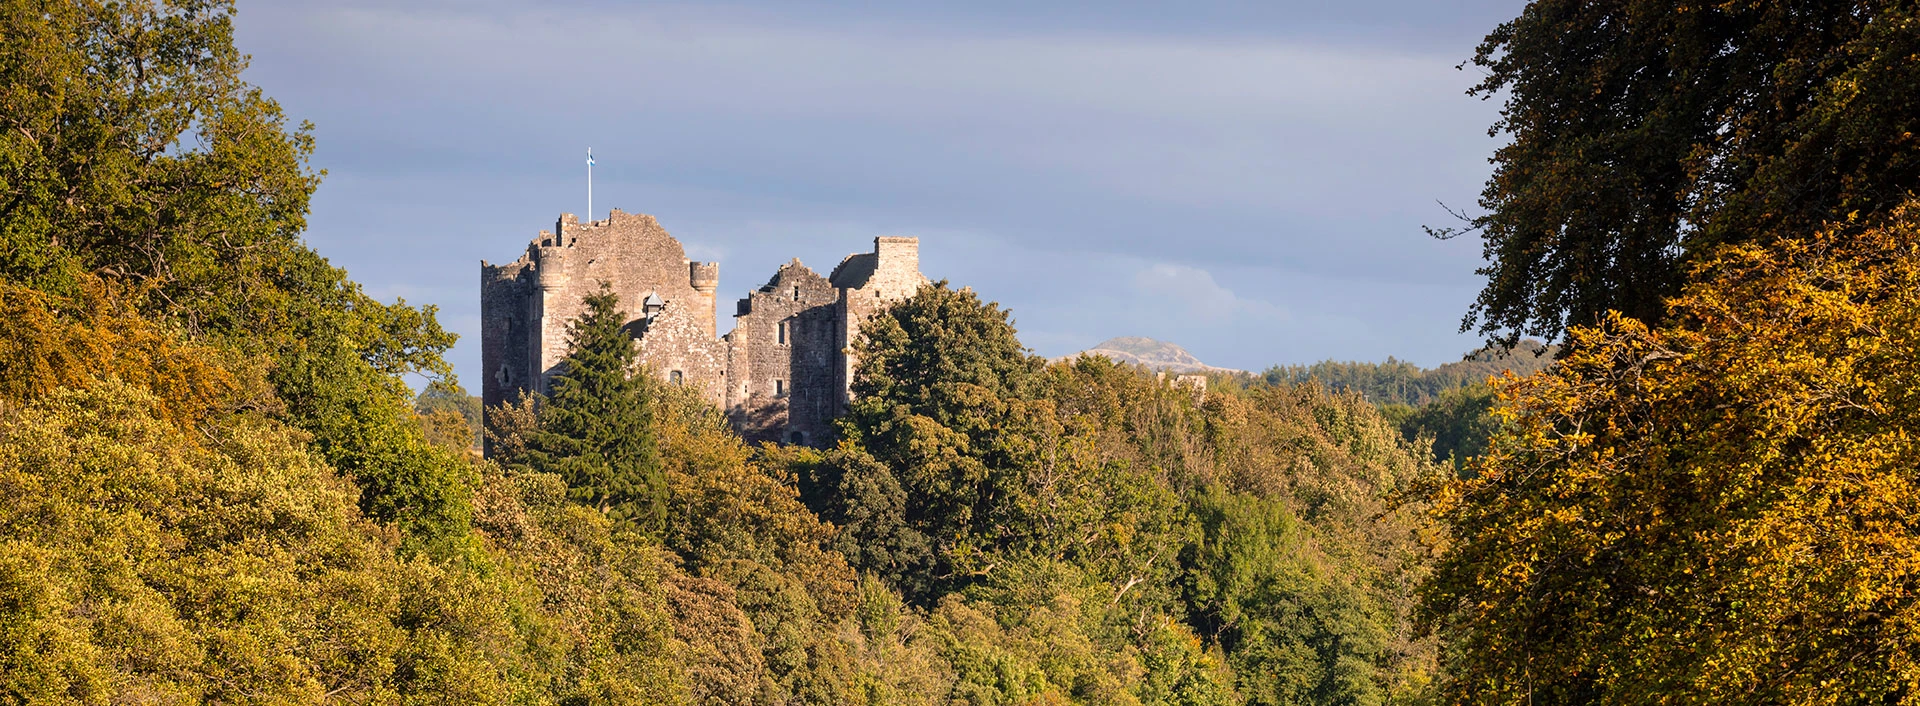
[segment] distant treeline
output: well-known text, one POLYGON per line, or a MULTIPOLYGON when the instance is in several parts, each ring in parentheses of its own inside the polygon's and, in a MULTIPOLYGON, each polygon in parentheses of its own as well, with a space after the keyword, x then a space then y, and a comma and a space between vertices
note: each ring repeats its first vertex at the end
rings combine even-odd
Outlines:
POLYGON ((1438 399, 1447 391, 1485 383, 1488 378, 1509 370, 1522 377, 1546 368, 1554 359, 1558 348, 1528 338, 1512 348, 1484 347, 1474 351, 1459 361, 1428 369, 1390 357, 1384 362, 1323 361, 1309 365, 1272 366, 1260 374, 1269 385, 1318 381, 1332 390, 1357 392, 1369 401, 1379 405, 1397 404, 1418 407, 1438 399))

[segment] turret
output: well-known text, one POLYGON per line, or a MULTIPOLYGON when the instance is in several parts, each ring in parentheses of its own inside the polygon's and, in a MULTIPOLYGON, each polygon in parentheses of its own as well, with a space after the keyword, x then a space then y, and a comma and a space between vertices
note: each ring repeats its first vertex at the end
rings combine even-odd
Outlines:
MULTIPOLYGON (((565 287, 567 282, 566 261, 566 248, 561 245, 535 247, 535 261, 537 284, 542 291, 551 294, 565 287)), ((558 242, 559 236, 555 235, 555 242, 558 242)))
POLYGON ((556 231, 551 241, 544 241, 533 249, 536 286, 540 289, 531 302, 530 320, 538 322, 538 337, 530 342, 534 348, 530 358, 541 378, 535 389, 544 392, 547 388, 546 375, 564 354, 564 316, 557 313, 563 310, 560 304, 571 281, 568 270, 569 248, 562 245, 564 231, 556 231))
POLYGON ((719 283, 719 263, 689 262, 689 282, 693 289, 703 294, 712 295, 717 291, 719 283))
POLYGON ((714 313, 717 290, 719 286, 719 263, 697 262, 689 262, 689 282, 698 300, 694 306, 696 316, 709 336, 717 334, 717 326, 714 313))
POLYGON ((926 281, 919 271, 918 258, 919 241, 917 237, 881 236, 874 239, 875 246, 876 272, 870 283, 884 299, 904 298, 910 296, 926 281))

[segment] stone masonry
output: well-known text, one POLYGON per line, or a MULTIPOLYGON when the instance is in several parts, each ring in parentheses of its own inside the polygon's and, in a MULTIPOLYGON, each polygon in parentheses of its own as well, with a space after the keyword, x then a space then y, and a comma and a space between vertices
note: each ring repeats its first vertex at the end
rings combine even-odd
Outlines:
POLYGON ((693 386, 725 413, 736 430, 747 440, 820 445, 831 437, 831 423, 847 405, 854 361, 848 352, 862 322, 888 304, 911 295, 928 280, 919 272, 917 237, 876 237, 873 252, 849 255, 825 278, 795 260, 781 267, 766 284, 738 301, 735 328, 725 338, 716 337, 715 298, 718 287, 718 264, 688 261, 683 247, 650 216, 613 211, 603 220, 581 223, 573 214, 562 214, 552 231, 541 231, 518 259, 505 265, 481 264, 483 401, 487 408, 514 400, 525 388, 549 393, 551 379, 568 352, 567 323, 584 312, 584 299, 606 283, 619 296, 645 368, 669 384, 693 386))

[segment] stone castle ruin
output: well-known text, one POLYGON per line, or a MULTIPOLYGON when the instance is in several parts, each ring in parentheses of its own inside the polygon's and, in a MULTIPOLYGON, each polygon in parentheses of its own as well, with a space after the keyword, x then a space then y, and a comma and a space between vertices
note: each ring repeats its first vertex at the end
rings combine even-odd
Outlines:
POLYGON ((861 324, 887 304, 910 296, 928 280, 919 271, 917 237, 877 237, 872 252, 849 255, 825 278, 795 260, 781 266, 768 283, 738 301, 734 330, 718 338, 714 310, 719 283, 718 263, 690 262, 682 245, 648 215, 613 211, 603 220, 580 223, 573 214, 562 214, 551 233, 543 230, 518 259, 506 265, 481 264, 483 401, 487 408, 515 400, 523 389, 547 393, 558 366, 568 353, 567 324, 585 311, 584 299, 609 283, 630 321, 642 364, 667 383, 694 387, 725 412, 735 429, 747 440, 817 445, 831 436, 831 422, 847 405, 854 362, 848 352, 861 324))

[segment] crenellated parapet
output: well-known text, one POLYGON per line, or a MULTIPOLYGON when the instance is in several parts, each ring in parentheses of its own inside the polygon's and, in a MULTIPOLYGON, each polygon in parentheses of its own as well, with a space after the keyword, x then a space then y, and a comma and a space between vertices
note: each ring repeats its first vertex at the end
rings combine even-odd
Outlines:
POLYGON ((719 281, 719 263, 691 262, 689 266, 689 284, 697 291, 712 295, 717 292, 719 281))

